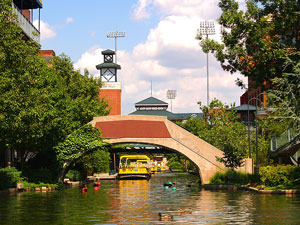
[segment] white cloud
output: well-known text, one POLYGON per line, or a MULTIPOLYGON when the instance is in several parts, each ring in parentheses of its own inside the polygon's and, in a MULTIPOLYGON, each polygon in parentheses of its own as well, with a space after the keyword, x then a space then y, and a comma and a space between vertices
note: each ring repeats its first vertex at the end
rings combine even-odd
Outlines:
MULTIPOLYGON (((56 37, 56 32, 53 27, 48 24, 45 22, 41 20, 40 23, 40 39, 43 40, 54 38, 56 37)), ((33 23, 35 27, 38 27, 38 20, 34 20, 33 23)))
POLYGON ((204 19, 214 19, 219 15, 220 11, 217 5, 219 1, 220 0, 192 0, 194 1, 188 0, 154 0, 153 4, 161 11, 161 13, 174 15, 181 16, 198 16, 203 18, 204 19))
POLYGON ((104 50, 100 48, 96 46, 95 46, 86 51, 81 57, 74 65, 75 70, 76 69, 79 69, 82 73, 84 69, 88 69, 91 75, 96 76, 94 77, 99 77, 99 71, 97 71, 96 66, 97 65, 103 62, 103 55, 100 53, 104 50))
POLYGON ((67 24, 72 23, 74 22, 74 18, 70 17, 69 16, 66 20, 66 22, 67 24))
POLYGON ((134 9, 133 16, 134 19, 137 20, 147 19, 151 16, 150 15, 147 11, 147 6, 153 1, 151 0, 138 0, 138 2, 134 9))
MULTIPOLYGON (((142 43, 135 46, 131 52, 118 51, 118 63, 122 68, 118 73, 118 81, 123 85, 122 96, 122 113, 127 114, 135 110, 134 103, 142 100, 150 96, 151 92, 151 80, 153 84, 152 96, 170 103, 166 96, 167 89, 172 89, 177 90, 177 98, 172 102, 173 108, 173 112, 199 112, 198 100, 206 104, 207 83, 206 56, 199 45, 199 41, 195 40, 196 31, 201 20, 215 20, 220 15, 220 11, 217 5, 219 1, 215 0, 156 0, 142 1, 140 0, 138 4, 141 13, 152 5, 163 14, 165 14, 154 28, 150 30, 146 40, 142 43)), ((235 102, 239 105, 239 98, 243 91, 235 85, 234 81, 237 77, 246 80, 238 74, 231 75, 221 69, 219 62, 210 53, 209 60, 210 99, 216 98, 228 104, 235 102)), ((82 54, 80 59, 75 65, 76 68, 87 68, 91 73, 96 74, 100 73, 95 69, 95 65, 103 62, 100 47, 95 47, 82 54)), ((220 41, 221 38, 219 32, 220 27, 216 23, 216 35, 210 38, 220 41)))

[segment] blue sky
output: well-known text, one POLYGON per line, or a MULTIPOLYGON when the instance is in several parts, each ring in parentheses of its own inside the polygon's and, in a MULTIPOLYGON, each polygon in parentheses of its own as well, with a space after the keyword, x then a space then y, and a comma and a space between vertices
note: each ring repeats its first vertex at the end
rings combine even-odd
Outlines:
POLYGON ((132 18, 134 7, 137 2, 134 0, 103 0, 99 1, 91 0, 77 0, 71 1, 45 0, 43 3, 43 8, 41 12, 41 20, 47 22, 56 33, 56 37, 54 38, 42 40, 42 47, 46 49, 50 49, 54 48, 59 55, 62 52, 72 57, 72 60, 75 61, 79 59, 82 53, 92 46, 99 45, 104 46, 102 47, 114 49, 114 40, 106 38, 106 33, 109 31, 118 30, 127 31, 127 41, 119 40, 119 44, 120 48, 129 51, 142 40, 145 40, 150 29, 156 25, 158 18, 145 21, 137 21, 132 18))
MULTIPOLYGON (((101 51, 107 49, 114 49, 114 39, 105 37, 108 31, 126 31, 126 38, 118 38, 118 63, 122 68, 118 73, 119 81, 122 85, 122 115, 135 111, 134 104, 150 96, 151 80, 153 84, 153 96, 169 103, 171 102, 166 98, 167 90, 172 89, 177 91, 177 97, 172 103, 173 112, 199 112, 198 100, 206 104, 206 56, 202 51, 195 37, 200 21, 207 20, 215 21, 221 15, 217 0, 84 0, 67 1, 63 0, 44 0, 41 12, 41 41, 42 49, 53 49, 57 55, 64 53, 72 58, 75 68, 82 70, 87 67, 91 74, 96 76, 100 74, 95 68, 96 64, 102 63, 103 59, 101 51)), ((210 99, 216 98, 229 104, 234 103, 239 106, 239 97, 244 91, 235 86, 234 81, 237 77, 247 80, 238 74, 232 75, 222 70, 218 63, 211 54, 209 58, 210 88, 210 99)), ((213 38, 220 41, 219 27, 216 23, 216 34, 213 38)))

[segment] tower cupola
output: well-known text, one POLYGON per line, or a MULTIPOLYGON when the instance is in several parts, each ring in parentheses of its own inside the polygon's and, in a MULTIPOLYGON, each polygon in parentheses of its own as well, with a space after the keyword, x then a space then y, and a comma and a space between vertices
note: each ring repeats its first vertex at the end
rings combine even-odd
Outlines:
POLYGON ((100 78, 102 82, 117 82, 117 70, 122 68, 121 67, 121 66, 113 62, 113 57, 114 59, 115 52, 109 49, 101 52, 104 58, 104 62, 98 65, 96 65, 97 70, 100 70, 100 78))

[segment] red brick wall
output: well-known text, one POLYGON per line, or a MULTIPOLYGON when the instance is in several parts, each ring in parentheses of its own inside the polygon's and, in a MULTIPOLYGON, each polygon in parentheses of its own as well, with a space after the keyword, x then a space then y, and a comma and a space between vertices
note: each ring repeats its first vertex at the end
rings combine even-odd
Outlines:
POLYGON ((171 138, 171 136, 164 122, 162 121, 152 121, 130 120, 122 120, 120 121, 114 121, 98 122, 94 125, 97 127, 102 131, 102 136, 105 137, 128 138, 171 138))
POLYGON ((255 88, 251 88, 254 87, 255 87, 255 83, 249 78, 248 77, 248 82, 249 90, 246 92, 241 96, 240 97, 240 105, 247 104, 249 103, 249 105, 260 105, 260 102, 254 99, 250 101, 250 102, 248 101, 252 98, 257 98, 258 95, 259 97, 259 98, 262 102, 263 106, 266 107, 267 101, 267 97, 265 91, 268 87, 268 85, 265 81, 262 86, 255 88), (264 90, 261 88, 264 87, 264 90), (260 94, 263 93, 265 94, 260 94))
POLYGON ((22 10, 23 15, 30 21, 30 12, 27 8, 26 10, 22 10))
POLYGON ((100 89, 99 93, 99 97, 101 98, 105 98, 108 102, 109 103, 109 107, 111 107, 111 111, 110 111, 109 115, 121 115, 121 89, 100 89))
POLYGON ((248 104, 248 98, 249 100, 248 95, 248 91, 246 92, 241 96, 240 97, 240 105, 247 104, 248 104))
POLYGON ((40 50, 38 56, 55 56, 55 52, 52 50, 40 50))

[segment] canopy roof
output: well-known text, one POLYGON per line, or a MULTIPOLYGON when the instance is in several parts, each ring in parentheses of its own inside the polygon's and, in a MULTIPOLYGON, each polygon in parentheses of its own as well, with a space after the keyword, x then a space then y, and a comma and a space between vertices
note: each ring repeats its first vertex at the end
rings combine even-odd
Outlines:
POLYGON ((42 0, 13 0, 14 4, 20 9, 31 9, 42 8, 42 0))
MULTIPOLYGON (((236 108, 232 108, 235 109, 237 111, 248 111, 248 104, 243 104, 243 105, 235 107, 236 108)), ((256 111, 256 106, 250 105, 249 106, 249 111, 256 111)))
POLYGON ((120 160, 124 158, 133 159, 139 159, 150 160, 150 158, 146 155, 122 155, 120 158, 120 160))

